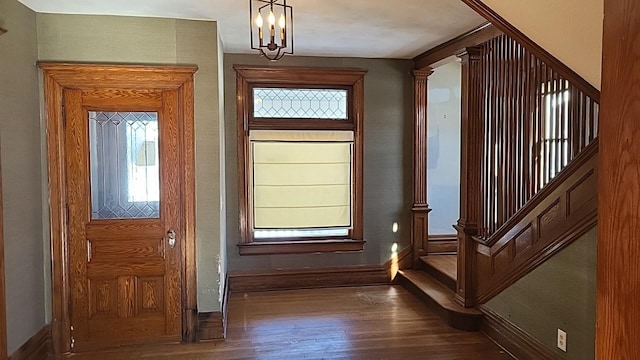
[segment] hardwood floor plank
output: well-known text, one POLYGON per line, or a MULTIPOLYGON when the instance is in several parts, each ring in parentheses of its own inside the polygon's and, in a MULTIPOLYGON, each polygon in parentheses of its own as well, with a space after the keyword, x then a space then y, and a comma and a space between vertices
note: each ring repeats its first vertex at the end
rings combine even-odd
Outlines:
POLYGON ((415 297, 401 286, 367 286, 347 288, 332 288, 244 293, 231 293, 229 300, 227 339, 223 342, 212 342, 197 344, 174 344, 121 348, 112 350, 74 355, 73 360, 140 359, 228 360, 249 359, 425 359, 442 360, 467 359, 484 360, 512 359, 480 332, 467 332, 450 328, 436 315, 432 313, 415 297))

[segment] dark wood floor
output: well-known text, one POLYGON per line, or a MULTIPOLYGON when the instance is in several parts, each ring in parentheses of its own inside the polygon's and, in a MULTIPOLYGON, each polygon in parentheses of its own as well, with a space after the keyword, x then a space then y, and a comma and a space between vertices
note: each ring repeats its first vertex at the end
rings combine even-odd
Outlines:
POLYGON ((155 345, 75 355, 72 359, 85 360, 118 359, 183 359, 187 360, 244 359, 429 359, 448 360, 452 359, 497 360, 511 358, 480 333, 463 332, 449 327, 427 309, 418 299, 399 286, 371 286, 367 287, 318 289, 231 294, 229 304, 227 340, 222 342, 181 345, 155 345))

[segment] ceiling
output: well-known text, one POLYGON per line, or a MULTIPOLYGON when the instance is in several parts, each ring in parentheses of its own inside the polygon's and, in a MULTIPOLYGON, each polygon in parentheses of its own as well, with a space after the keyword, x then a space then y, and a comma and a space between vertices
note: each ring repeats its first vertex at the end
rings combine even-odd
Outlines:
MULTIPOLYGON (((295 55, 409 59, 435 46, 482 24, 485 20, 458 0, 405 0, 399 1, 377 0, 287 0, 294 7, 295 55)), ((248 0, 48 0, 19 0, 36 12, 76 14, 118 15, 208 20, 219 21, 225 53, 252 53, 249 45, 248 0)))

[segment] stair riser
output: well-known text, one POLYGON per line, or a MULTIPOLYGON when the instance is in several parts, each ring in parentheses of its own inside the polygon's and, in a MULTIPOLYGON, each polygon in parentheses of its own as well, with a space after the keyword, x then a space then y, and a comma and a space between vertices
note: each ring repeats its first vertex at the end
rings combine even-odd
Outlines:
POLYGON ((401 285, 416 296, 425 303, 428 308, 435 313, 450 326, 457 329, 468 331, 479 331, 482 321, 482 316, 471 316, 450 311, 441 306, 427 294, 423 292, 409 279, 399 274, 398 279, 401 285))
POLYGON ((453 291, 455 292, 457 284, 455 279, 453 279, 448 276, 437 269, 428 264, 423 263, 423 270, 443 284, 453 291))

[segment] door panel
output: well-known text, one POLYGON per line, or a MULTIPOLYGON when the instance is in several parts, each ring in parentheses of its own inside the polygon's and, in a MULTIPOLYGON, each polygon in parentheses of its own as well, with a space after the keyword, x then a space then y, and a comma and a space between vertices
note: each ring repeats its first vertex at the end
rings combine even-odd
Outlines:
POLYGON ((170 245, 168 235, 170 230, 182 234, 178 140, 178 98, 176 90, 152 91, 130 89, 64 90, 64 102, 66 110, 65 147, 66 156, 71 315, 73 351, 81 351, 116 345, 162 341, 179 341, 181 337, 181 307, 180 238, 170 245))

